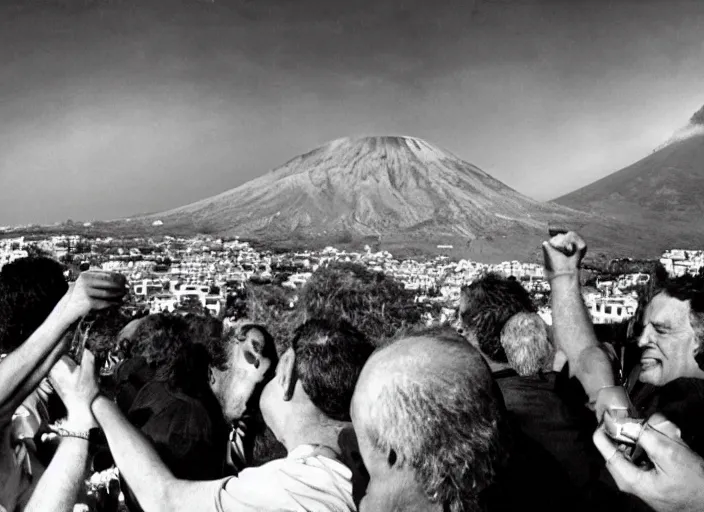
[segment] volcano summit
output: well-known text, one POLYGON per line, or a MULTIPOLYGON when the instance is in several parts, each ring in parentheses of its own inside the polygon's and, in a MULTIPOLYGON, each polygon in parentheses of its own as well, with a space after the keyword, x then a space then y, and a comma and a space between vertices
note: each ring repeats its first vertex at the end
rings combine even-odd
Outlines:
POLYGON ((475 166, 420 139, 387 136, 339 139, 293 159, 279 168, 222 194, 162 213, 147 216, 144 221, 162 220, 165 230, 192 227, 199 232, 282 240, 293 237, 310 240, 318 238, 356 239, 370 236, 385 240, 422 240, 430 242, 464 244, 476 242, 490 252, 500 239, 537 234, 544 238, 548 220, 564 220, 578 218, 585 215, 558 205, 538 202, 520 194, 475 166))

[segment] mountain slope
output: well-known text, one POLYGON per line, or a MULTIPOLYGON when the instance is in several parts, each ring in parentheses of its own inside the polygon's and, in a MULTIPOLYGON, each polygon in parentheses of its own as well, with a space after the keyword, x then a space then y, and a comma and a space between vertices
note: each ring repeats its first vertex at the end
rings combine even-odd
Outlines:
POLYGON ((490 242, 495 238, 530 235, 544 237, 548 220, 563 221, 586 220, 588 216, 554 204, 538 202, 520 194, 478 168, 422 140, 409 137, 367 137, 339 139, 296 158, 277 169, 227 192, 183 207, 146 217, 144 221, 162 220, 165 228, 191 225, 211 233, 280 239, 293 236, 308 238, 337 236, 351 238, 370 236, 392 239, 440 241, 453 240, 490 242))
POLYGON ((630 166, 582 188, 555 200, 558 204, 587 211, 596 210, 630 222, 636 222, 640 219, 681 223, 680 227, 693 233, 704 233, 704 227, 694 222, 687 223, 704 215, 704 108, 692 117, 689 124, 681 130, 665 145, 647 157, 630 166))

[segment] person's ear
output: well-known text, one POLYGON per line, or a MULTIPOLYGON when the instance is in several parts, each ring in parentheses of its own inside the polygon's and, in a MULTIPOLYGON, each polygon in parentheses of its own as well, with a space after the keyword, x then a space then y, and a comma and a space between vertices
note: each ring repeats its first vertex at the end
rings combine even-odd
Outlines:
POLYGON ((212 386, 215 382, 215 375, 212 367, 209 367, 208 370, 208 376, 209 384, 212 386))
POLYGON ((284 400, 289 401, 292 399, 296 382, 295 371, 295 352, 293 348, 288 348, 279 361, 279 366, 277 372, 277 378, 281 387, 284 391, 284 400))
POLYGON ((393 468, 396 464, 398 461, 398 457, 396 451, 393 449, 389 449, 389 451, 387 455, 387 462, 389 466, 389 468, 393 468))

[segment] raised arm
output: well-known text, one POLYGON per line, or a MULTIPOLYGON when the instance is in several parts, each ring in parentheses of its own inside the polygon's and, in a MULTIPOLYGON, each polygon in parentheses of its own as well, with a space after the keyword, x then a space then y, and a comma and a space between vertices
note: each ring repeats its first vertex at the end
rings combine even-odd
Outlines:
POLYGON ((14 411, 34 388, 46 375, 60 355, 62 349, 58 348, 66 331, 73 323, 93 309, 103 309, 120 303, 126 291, 124 276, 115 273, 95 272, 84 272, 70 288, 40 327, 21 345, 0 363, 0 419, 7 422, 14 411))
POLYGON ((87 438, 90 429, 97 426, 90 410, 80 398, 68 390, 81 389, 80 382, 91 378, 95 371, 92 353, 85 351, 81 366, 77 366, 71 359, 64 355, 51 370, 49 377, 53 387, 64 402, 68 412, 67 421, 62 425, 61 442, 51 462, 38 483, 26 507, 24 512, 71 512, 84 481, 89 453, 89 442, 87 438))
POLYGON ((550 283, 553 330, 555 342, 567 357, 571 374, 578 378, 589 398, 590 404, 596 411, 599 420, 606 409, 628 409, 630 404, 623 388, 619 388, 620 382, 615 368, 615 364, 606 348, 599 343, 595 335, 592 323, 582 299, 580 281, 580 264, 587 250, 587 246, 584 240, 574 232, 554 236, 550 241, 543 243, 546 276, 550 283))
POLYGON ((192 482, 176 479, 148 440, 129 422, 114 403, 105 397, 99 395, 93 402, 92 409, 96 419, 102 428, 106 437, 114 459, 122 475, 145 512, 208 510, 215 508, 215 499, 219 483, 215 481, 192 482))

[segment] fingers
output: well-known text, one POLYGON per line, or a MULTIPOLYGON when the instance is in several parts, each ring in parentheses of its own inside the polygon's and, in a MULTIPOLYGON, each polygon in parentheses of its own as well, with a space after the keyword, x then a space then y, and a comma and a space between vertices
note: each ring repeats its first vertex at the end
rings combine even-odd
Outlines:
POLYGON ((49 373, 48 377, 50 383, 54 389, 60 388, 61 379, 73 372, 78 366, 69 356, 64 355, 54 364, 49 373))
POLYGON ((551 238, 547 247, 543 244, 545 251, 548 247, 568 255, 578 254, 582 255, 586 253, 587 245, 583 238, 581 238, 576 232, 570 232, 563 234, 559 234, 551 238))
POLYGON ((124 288, 97 288, 91 287, 86 290, 86 294, 90 297, 95 299, 110 300, 119 300, 124 296, 126 292, 124 288))
POLYGON ((85 376, 89 376, 92 379, 95 374, 95 358, 91 351, 86 348, 83 352, 82 360, 80 365, 82 380, 85 376))
POLYGON ((86 282, 92 286, 101 288, 110 287, 125 287, 127 283, 125 276, 119 273, 102 271, 87 271, 82 273, 79 278, 84 282, 86 282))
POLYGON ((655 413, 648 419, 647 424, 649 426, 660 432, 670 438, 676 440, 681 440, 681 431, 675 424, 670 421, 663 415, 659 413, 655 413))
POLYGON ((621 453, 616 445, 610 439, 603 429, 599 428, 595 432, 593 436, 593 442, 606 462, 606 466, 621 491, 630 492, 633 490, 634 486, 640 484, 645 486, 650 477, 649 473, 635 466, 621 453))
MULTIPOLYGON (((639 445, 642 446, 651 462, 655 465, 657 469, 666 473, 672 473, 671 469, 676 468, 678 464, 682 464, 683 459, 687 459, 692 458, 693 453, 689 447, 677 436, 671 437, 649 424, 643 430, 638 441, 639 445)), ((672 432, 672 427, 662 423, 659 428, 663 428, 672 432)))

